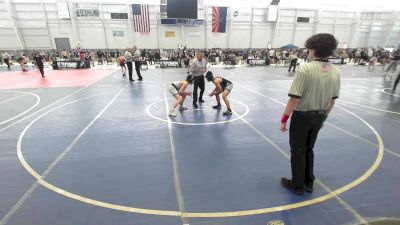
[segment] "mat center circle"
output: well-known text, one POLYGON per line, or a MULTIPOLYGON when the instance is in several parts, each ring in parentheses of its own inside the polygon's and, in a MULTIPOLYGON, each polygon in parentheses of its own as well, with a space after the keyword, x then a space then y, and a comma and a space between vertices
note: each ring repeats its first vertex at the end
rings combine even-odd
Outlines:
MULTIPOLYGON (((186 104, 183 105, 188 108, 185 110, 179 110, 178 106, 176 110, 177 116, 175 117, 168 117, 168 114, 165 100, 163 99, 154 102, 146 108, 146 113, 151 117, 155 119, 166 123, 170 122, 174 124, 185 125, 190 125, 194 126, 199 125, 208 125, 223 124, 233 122, 241 119, 245 117, 249 112, 249 107, 243 103, 239 101, 230 99, 233 111, 232 115, 224 116, 222 112, 226 110, 226 108, 223 104, 220 109, 213 109, 211 104, 216 104, 214 99, 209 99, 206 103, 200 104, 198 108, 194 108, 188 100, 186 104)), ((169 98, 167 103, 169 108, 175 99, 169 98)))

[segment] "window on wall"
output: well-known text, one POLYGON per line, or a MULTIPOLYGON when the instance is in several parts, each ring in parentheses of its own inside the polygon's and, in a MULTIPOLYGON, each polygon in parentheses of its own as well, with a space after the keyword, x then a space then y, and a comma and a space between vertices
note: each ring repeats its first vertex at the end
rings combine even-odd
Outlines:
POLYGON ((113 31, 113 36, 116 37, 124 37, 124 31, 113 31))
POLYGON ((127 20, 128 18, 128 13, 111 13, 111 19, 127 20))
POLYGON ((310 19, 309 17, 297 17, 297 22, 300 23, 309 23, 310 19))

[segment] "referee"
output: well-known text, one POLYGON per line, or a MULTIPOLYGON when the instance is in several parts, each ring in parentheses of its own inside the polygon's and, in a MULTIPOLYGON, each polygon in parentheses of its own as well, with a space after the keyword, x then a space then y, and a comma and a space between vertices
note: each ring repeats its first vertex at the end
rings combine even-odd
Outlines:
POLYGON ((198 108, 197 101, 198 99, 200 103, 204 102, 203 97, 202 99, 205 88, 204 74, 207 70, 207 63, 205 59, 204 58, 204 52, 200 50, 200 51, 197 52, 197 57, 191 61, 189 70, 192 76, 193 74, 194 78, 194 82, 193 99, 193 106, 195 109, 198 108), (200 88, 200 95, 197 99, 198 95, 198 88, 200 88))
POLYGON ((313 171, 314 163, 314 156, 313 149, 319 131, 334 106, 335 102, 339 95, 340 85, 340 73, 337 67, 331 64, 327 58, 332 55, 337 46, 337 41, 333 35, 324 33, 320 33, 311 37, 306 41, 305 45, 310 51, 313 61, 306 64, 302 65, 296 74, 289 92, 289 99, 283 115, 281 119, 280 130, 283 132, 287 131, 286 126, 287 121, 291 115, 289 134, 289 139, 291 151, 291 163, 292 179, 281 178, 281 182, 282 186, 298 195, 302 195, 305 191, 311 193, 313 190, 313 182, 315 178, 313 171))
POLYGON ((132 53, 131 53, 129 48, 126 48, 124 54, 124 55, 128 69, 129 79, 130 82, 133 82, 134 81, 132 77, 133 63, 134 59, 132 55, 132 53))
POLYGON ((37 51, 33 57, 34 62, 35 61, 37 67, 41 74, 42 78, 46 77, 45 76, 44 73, 44 69, 43 56, 38 52, 37 51))
POLYGON ((143 76, 142 78, 140 71, 141 63, 141 54, 139 48, 138 50, 136 44, 133 48, 133 56, 134 64, 136 72, 137 75, 139 79, 137 80, 141 81, 143 80, 143 76))

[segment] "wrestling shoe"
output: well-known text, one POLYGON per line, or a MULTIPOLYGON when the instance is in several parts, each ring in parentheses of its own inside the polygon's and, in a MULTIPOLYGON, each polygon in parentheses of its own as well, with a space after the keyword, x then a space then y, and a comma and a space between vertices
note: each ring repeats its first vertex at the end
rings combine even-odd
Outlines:
POLYGON ((231 115, 232 115, 232 112, 228 110, 224 112, 223 113, 224 116, 231 115))
POLYGON ((175 111, 171 110, 170 111, 168 115, 172 117, 176 117, 177 115, 175 111))
POLYGON ((211 107, 214 109, 221 109, 221 105, 216 105, 211 107))
POLYGON ((187 110, 187 107, 182 106, 181 104, 178 109, 184 111, 182 110, 187 110))

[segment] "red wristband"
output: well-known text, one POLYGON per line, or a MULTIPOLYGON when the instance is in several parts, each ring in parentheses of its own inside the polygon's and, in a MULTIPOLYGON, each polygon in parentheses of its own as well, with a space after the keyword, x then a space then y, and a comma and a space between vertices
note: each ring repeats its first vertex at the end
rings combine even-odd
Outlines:
POLYGON ((281 119, 281 123, 286 123, 290 116, 288 115, 283 114, 281 119))

